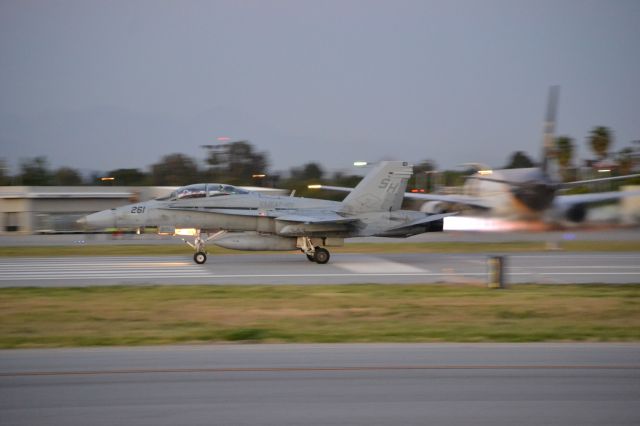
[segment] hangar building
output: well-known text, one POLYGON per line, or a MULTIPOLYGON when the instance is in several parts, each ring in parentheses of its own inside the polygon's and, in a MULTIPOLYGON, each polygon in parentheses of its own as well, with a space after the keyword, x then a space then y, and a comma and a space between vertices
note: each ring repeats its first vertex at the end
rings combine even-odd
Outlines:
MULTIPOLYGON (((0 186, 0 235, 23 234, 84 232, 75 221, 85 215, 99 211, 141 201, 145 201, 168 194, 177 187, 121 186, 0 186)), ((244 188, 277 195, 285 194, 284 190, 265 188, 244 188)))

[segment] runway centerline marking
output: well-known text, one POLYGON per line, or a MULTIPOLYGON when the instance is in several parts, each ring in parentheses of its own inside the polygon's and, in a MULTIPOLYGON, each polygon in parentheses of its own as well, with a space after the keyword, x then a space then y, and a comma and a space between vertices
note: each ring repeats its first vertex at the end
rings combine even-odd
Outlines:
MULTIPOLYGON (((415 276, 450 276, 450 273, 428 273, 376 273, 372 274, 362 273, 327 273, 323 274, 319 273, 303 274, 238 274, 216 275, 201 273, 203 274, 190 274, 186 276, 176 275, 168 275, 163 273, 159 273, 155 275, 149 274, 140 274, 134 277, 131 275, 114 275, 92 276, 91 279, 120 279, 143 278, 173 278, 177 277, 188 278, 202 277, 203 278, 297 278, 314 277, 319 278, 342 277, 377 277, 386 276, 390 277, 397 276, 404 276, 408 277, 415 276)), ((86 274, 83 276, 74 276, 60 275, 55 277, 47 276, 28 276, 0 277, 0 281, 5 280, 23 280, 32 279, 45 280, 74 279, 87 279, 86 274)), ((476 276, 481 275, 485 277, 486 273, 457 273, 454 275, 465 276, 476 276)))

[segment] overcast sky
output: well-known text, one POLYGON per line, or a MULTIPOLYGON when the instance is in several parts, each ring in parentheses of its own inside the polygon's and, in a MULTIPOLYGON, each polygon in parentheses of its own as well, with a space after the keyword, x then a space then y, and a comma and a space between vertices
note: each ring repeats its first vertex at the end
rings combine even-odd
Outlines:
POLYGON ((584 139, 595 125, 607 125, 614 131, 616 151, 640 138, 640 0, 569 0, 325 1, 240 1, 0 0, 0 154, 15 171, 21 159, 45 155, 52 167, 69 166, 87 171, 148 167, 164 155, 179 152, 202 159, 205 151, 199 145, 215 143, 218 136, 250 140, 259 150, 268 152, 272 169, 282 170, 316 160, 329 169, 347 168, 354 160, 406 159, 416 161, 429 158, 447 169, 465 162, 479 162, 502 167, 511 151, 522 150, 537 158, 540 150, 542 125, 548 86, 561 85, 558 133, 574 136, 582 158, 589 156, 584 139))

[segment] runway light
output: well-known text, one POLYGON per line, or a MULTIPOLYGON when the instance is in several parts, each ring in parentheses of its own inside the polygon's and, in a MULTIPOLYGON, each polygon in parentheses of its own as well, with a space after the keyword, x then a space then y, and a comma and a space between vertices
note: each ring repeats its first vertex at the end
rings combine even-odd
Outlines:
POLYGON ((607 173, 612 171, 609 169, 599 169, 598 172, 601 173, 607 173))
POLYGON ((356 167, 363 167, 368 165, 368 162, 362 161, 357 161, 352 164, 356 167))
POLYGON ((480 170, 479 169, 478 174, 483 175, 490 175, 494 172, 491 170, 480 170))
POLYGON ((308 185, 308 189, 321 189, 322 187, 322 185, 316 184, 311 184, 313 185, 308 185))
POLYGON ((254 174, 253 173, 252 178, 262 178, 266 177, 266 174, 254 174))
POLYGON ((113 181, 116 179, 113 177, 101 177, 100 180, 103 181, 113 181))

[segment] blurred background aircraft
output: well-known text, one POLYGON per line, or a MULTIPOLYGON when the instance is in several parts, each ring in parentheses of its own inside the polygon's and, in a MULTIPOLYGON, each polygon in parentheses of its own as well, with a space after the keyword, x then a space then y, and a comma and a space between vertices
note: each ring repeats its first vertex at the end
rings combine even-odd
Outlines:
MULTIPOLYGON (((472 175, 467 177, 461 194, 447 194, 412 192, 405 193, 405 198, 426 201, 419 210, 430 213, 441 213, 464 210, 470 211, 473 215, 515 221, 540 222, 557 225, 582 223, 586 220, 588 205, 640 195, 640 190, 630 191, 613 191, 579 194, 561 194, 566 190, 594 183, 607 182, 632 178, 640 176, 636 174, 563 182, 560 177, 557 161, 558 154, 555 144, 555 126, 559 87, 554 85, 549 92, 540 162, 539 167, 534 167, 493 170, 485 166, 472 175)), ((343 191, 350 191, 350 188, 327 185, 310 185, 309 188, 343 191)), ((478 221, 476 226, 489 226, 490 230, 496 230, 485 221, 478 221)), ((454 222, 465 221, 462 217, 448 219, 454 222)), ((514 227, 502 225, 508 229, 514 227)))

